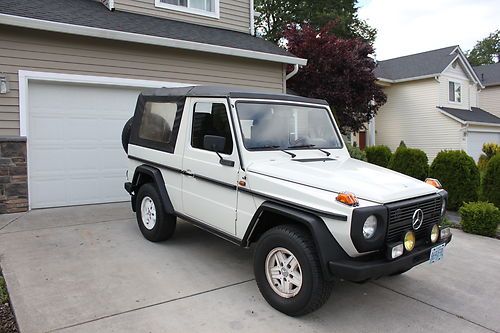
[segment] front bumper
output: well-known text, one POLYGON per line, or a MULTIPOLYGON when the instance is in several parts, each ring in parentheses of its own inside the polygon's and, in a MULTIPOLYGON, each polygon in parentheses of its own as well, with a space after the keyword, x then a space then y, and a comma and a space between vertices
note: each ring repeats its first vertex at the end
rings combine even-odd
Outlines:
POLYGON ((360 282, 385 276, 404 271, 429 260, 430 253, 432 248, 442 244, 448 244, 452 238, 451 234, 446 240, 437 242, 437 243, 416 248, 410 253, 404 255, 393 260, 383 259, 380 258, 371 260, 363 261, 353 259, 337 261, 331 261, 328 263, 330 272, 335 276, 349 281, 360 282))

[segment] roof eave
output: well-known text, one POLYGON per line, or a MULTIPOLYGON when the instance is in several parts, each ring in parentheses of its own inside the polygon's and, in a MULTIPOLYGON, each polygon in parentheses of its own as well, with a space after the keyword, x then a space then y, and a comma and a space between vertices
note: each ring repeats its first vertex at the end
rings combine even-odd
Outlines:
POLYGON ((77 35, 130 42, 160 46, 197 51, 247 58, 288 64, 305 66, 307 63, 307 59, 261 52, 195 42, 162 37, 112 30, 83 26, 37 19, 5 14, 0 14, 0 24, 33 29, 77 35))
POLYGON ((419 76, 406 78, 400 79, 394 79, 378 78, 376 79, 382 82, 391 83, 399 83, 411 81, 426 79, 433 78, 440 75, 440 73, 436 73, 434 74, 430 74, 419 76))

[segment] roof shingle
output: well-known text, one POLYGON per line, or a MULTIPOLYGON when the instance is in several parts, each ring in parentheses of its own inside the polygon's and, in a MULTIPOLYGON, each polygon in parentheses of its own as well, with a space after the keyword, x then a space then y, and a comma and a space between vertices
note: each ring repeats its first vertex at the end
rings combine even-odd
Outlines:
POLYGON ((474 122, 494 124, 500 124, 500 119, 494 115, 480 108, 473 107, 469 110, 453 108, 445 107, 438 107, 438 108, 454 117, 466 122, 474 122))
POLYGON ((459 46, 455 45, 435 50, 399 57, 378 62, 375 71, 376 77, 391 80, 397 80, 417 77, 441 73, 457 55, 456 53, 451 53, 459 46))
POLYGON ((119 11, 109 11, 100 2, 91 0, 0 0, 0 13, 4 14, 61 23, 146 35, 214 45, 291 57, 295 57, 285 50, 270 42, 246 33, 188 23, 184 22, 125 12, 119 11))
POLYGON ((481 81, 482 84, 486 87, 491 86, 500 85, 500 63, 491 64, 472 67, 481 81))

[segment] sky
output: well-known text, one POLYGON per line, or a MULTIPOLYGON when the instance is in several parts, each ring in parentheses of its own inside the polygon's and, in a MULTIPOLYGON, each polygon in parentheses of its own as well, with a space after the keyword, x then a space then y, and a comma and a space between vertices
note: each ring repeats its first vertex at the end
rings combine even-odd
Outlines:
POLYGON ((375 43, 377 61, 405 55, 422 52, 458 44, 464 52, 472 48, 478 40, 485 38, 492 32, 500 28, 500 0, 359 0, 358 2, 359 16, 369 24, 377 29, 377 37, 375 43))

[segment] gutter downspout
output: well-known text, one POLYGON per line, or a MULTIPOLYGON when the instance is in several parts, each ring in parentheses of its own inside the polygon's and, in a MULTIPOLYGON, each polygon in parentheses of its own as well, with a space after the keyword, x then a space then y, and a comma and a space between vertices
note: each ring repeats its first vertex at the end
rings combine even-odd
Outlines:
POLYGON ((299 69, 299 65, 295 63, 294 68, 290 73, 286 75, 285 80, 287 81, 298 73, 299 69))

